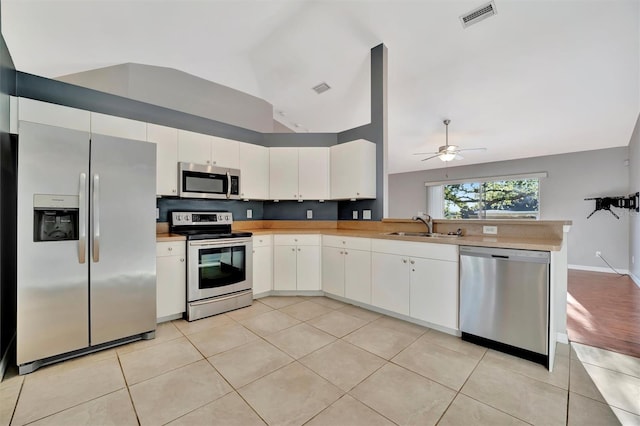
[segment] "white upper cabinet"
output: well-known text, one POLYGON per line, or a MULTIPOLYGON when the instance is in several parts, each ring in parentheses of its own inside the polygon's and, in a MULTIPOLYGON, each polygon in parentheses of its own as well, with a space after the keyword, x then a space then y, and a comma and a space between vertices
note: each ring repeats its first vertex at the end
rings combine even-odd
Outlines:
POLYGON ((222 167, 226 167, 236 169, 240 168, 239 142, 218 137, 212 136, 211 139, 211 164, 222 167))
POLYGON ((276 200, 322 200, 329 199, 329 148, 317 147, 293 148, 278 148, 269 148, 270 159, 269 164, 269 198, 276 200))
POLYGON ((331 199, 367 199, 376 198, 376 144, 362 139, 354 141, 335 145, 330 148, 330 195, 331 199))
POLYGON ((25 98, 17 98, 18 107, 17 120, 26 121, 88 132, 91 130, 91 120, 89 111, 34 100, 25 98))
POLYGON ((156 155, 157 172, 156 183, 157 187, 156 192, 157 195, 162 195, 177 196, 178 175, 177 171, 178 153, 178 129, 157 125, 149 123, 147 126, 147 141, 157 144, 156 155))
POLYGON ((246 143, 239 143, 239 157, 241 174, 240 183, 241 198, 246 199, 263 200, 269 198, 269 149, 262 146, 246 143))
POLYGON ((178 130, 178 161, 199 164, 210 164, 211 158, 212 136, 184 130, 178 130))
POLYGON ((240 165, 239 154, 239 142, 209 135, 202 134, 184 130, 178 130, 178 158, 180 162, 186 162, 207 165, 212 165, 238 169, 240 165))
POLYGON ((275 200, 298 200, 298 148, 279 148, 269 148, 269 198, 275 200))
POLYGON ((324 200, 329 199, 329 148, 319 147, 307 147, 303 148, 298 148, 298 199, 305 200, 324 200))
POLYGON ((129 139, 147 141, 147 123, 139 121, 114 116, 91 112, 91 133, 129 139))

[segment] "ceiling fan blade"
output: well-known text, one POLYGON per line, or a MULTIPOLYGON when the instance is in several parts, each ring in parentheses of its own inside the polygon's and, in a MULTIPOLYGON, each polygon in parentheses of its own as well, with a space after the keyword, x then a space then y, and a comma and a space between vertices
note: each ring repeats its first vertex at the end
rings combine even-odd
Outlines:
POLYGON ((413 155, 428 155, 439 154, 439 152, 420 152, 416 153, 413 153, 413 155))
POLYGON ((486 148, 467 148, 465 149, 459 149, 458 152, 467 151, 485 151, 488 149, 486 148))
POLYGON ((431 159, 436 158, 440 156, 440 154, 437 154, 423 159, 420 161, 425 161, 431 159))

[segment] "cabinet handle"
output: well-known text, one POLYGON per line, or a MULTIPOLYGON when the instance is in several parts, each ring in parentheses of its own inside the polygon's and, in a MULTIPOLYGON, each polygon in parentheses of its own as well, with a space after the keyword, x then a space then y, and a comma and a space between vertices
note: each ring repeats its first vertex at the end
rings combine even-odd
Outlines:
POLYGON ((210 161, 208 160, 207 159, 206 164, 210 164, 210 161))
POLYGON ((346 244, 346 241, 342 241, 342 244, 346 244))
POLYGON ((295 251, 295 248, 290 249, 293 251, 295 251))
POLYGON ((184 262, 184 260, 186 259, 182 258, 181 257, 180 262, 184 262))
POLYGON ((402 259, 402 262, 406 264, 407 263, 407 259, 402 259))
POLYGON ((413 260, 410 261, 411 264, 415 264, 415 261, 413 260))
POLYGON ((340 251, 340 254, 344 254, 344 252, 342 251, 340 251))
POLYGON ((172 189, 172 193, 176 193, 177 192, 176 189, 172 189))
POLYGON ((359 192, 356 193, 359 197, 360 193, 359 192))
POLYGON ((344 254, 347 255, 348 255, 348 252, 346 250, 344 254))
POLYGON ((299 248, 296 250, 301 251, 301 249, 299 248))
POLYGON ((251 252, 255 254, 255 250, 251 250, 253 251, 251 252))
POLYGON ((415 272, 415 269, 412 269, 413 272, 415 272))
POLYGON ((168 247, 168 251, 172 251, 172 247, 168 247))
POLYGON ((211 163, 215 165, 218 163, 215 161, 214 161, 211 163))

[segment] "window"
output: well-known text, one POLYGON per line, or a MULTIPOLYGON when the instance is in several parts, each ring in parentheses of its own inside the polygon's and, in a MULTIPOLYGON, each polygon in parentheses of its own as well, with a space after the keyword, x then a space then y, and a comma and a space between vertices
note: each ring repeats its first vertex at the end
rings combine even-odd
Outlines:
POLYGON ((539 177, 546 176, 546 174, 539 174, 507 178, 501 177, 480 179, 473 181, 459 181, 427 183, 427 197, 428 203, 427 210, 432 217, 450 219, 539 219, 539 177))

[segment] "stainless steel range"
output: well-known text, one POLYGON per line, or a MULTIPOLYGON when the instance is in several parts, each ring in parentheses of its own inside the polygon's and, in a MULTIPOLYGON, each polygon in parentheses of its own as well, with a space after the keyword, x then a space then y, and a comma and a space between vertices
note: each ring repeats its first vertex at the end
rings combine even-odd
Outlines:
POLYGON ((187 299, 186 304, 187 320, 192 321, 247 306, 252 305, 252 234, 248 232, 232 232, 232 214, 228 212, 173 211, 171 215, 170 231, 187 237, 187 299))

